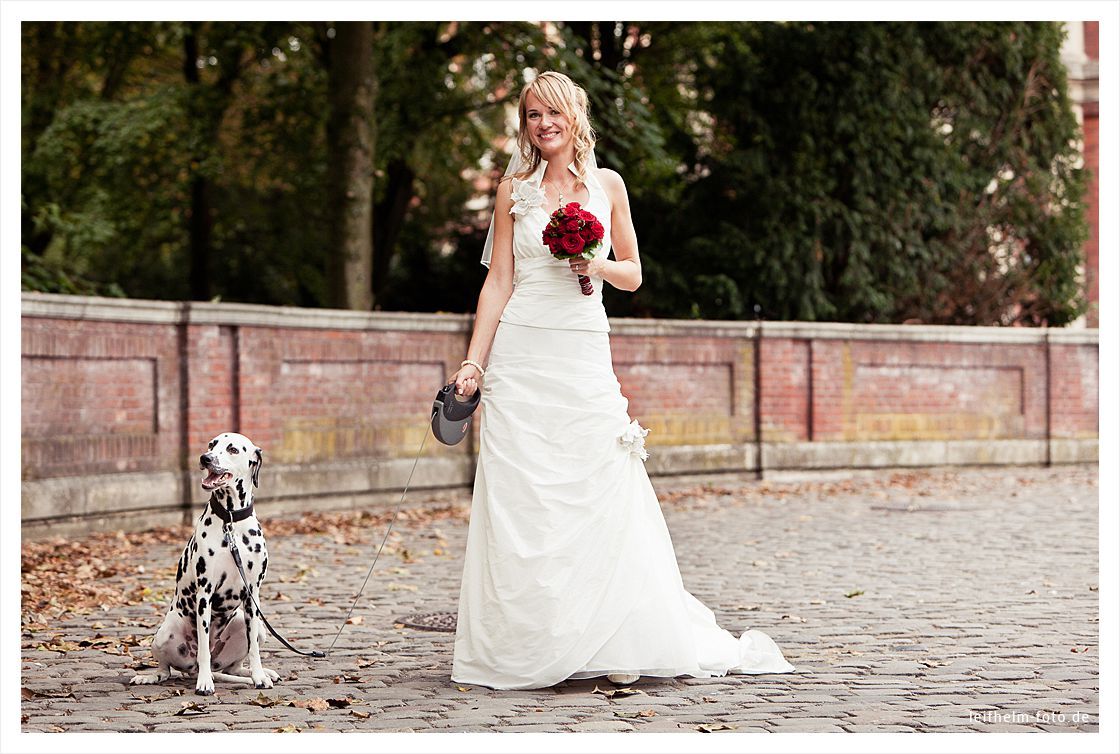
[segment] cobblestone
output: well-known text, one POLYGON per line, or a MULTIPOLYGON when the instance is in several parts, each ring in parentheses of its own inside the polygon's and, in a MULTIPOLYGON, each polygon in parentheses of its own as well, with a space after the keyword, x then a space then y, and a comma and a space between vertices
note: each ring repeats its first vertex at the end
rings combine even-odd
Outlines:
MULTIPOLYGON (((282 730, 460 732, 714 732, 1097 731, 1099 714, 1096 472, 1088 467, 965 470, 912 475, 909 485, 855 484, 847 492, 786 494, 782 483, 713 482, 709 489, 669 496, 663 505, 686 586, 736 635, 749 627, 769 633, 800 672, 786 675, 640 679, 636 696, 609 698, 593 691, 615 688, 603 678, 566 681, 550 689, 502 692, 450 681, 453 634, 396 627, 395 620, 411 612, 455 612, 467 522, 440 520, 438 540, 426 527, 400 520, 394 527, 395 553, 384 552, 362 601, 328 659, 314 660, 287 653, 268 637, 263 658, 282 678, 267 691, 218 683, 214 697, 195 696, 192 679, 178 675, 161 686, 130 687, 127 681, 148 658, 148 649, 134 648, 131 658, 87 648, 72 652, 38 650, 39 643, 56 636, 76 642, 92 637, 95 618, 103 635, 152 635, 166 604, 112 605, 94 616, 66 615, 41 631, 24 630, 22 645, 23 731, 259 731, 282 730), (328 708, 300 708, 314 700, 327 700, 328 708), (176 715, 192 703, 199 714, 176 715)), ((327 647, 357 592, 380 534, 360 546, 327 533, 270 537, 266 612, 275 626, 303 649, 327 647)), ((154 575, 174 564, 183 543, 154 544, 140 565, 154 575)), ((685 491, 699 482, 653 479, 658 492, 685 491)), ((153 577, 152 589, 168 589, 167 577, 153 577)))

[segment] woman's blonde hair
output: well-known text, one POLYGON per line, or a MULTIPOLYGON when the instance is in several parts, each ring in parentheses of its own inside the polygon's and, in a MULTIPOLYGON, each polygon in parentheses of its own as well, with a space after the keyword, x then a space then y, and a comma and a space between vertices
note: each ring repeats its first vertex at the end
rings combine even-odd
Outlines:
POLYGON ((526 116, 526 100, 530 92, 547 105, 564 114, 571 121, 573 144, 575 151, 574 165, 580 180, 586 182, 586 168, 595 144, 595 135, 589 120, 590 103, 586 91, 561 72, 544 71, 524 86, 519 100, 519 127, 516 147, 520 150, 524 169, 507 177, 523 180, 532 175, 539 166, 542 159, 540 151, 531 141, 526 116))

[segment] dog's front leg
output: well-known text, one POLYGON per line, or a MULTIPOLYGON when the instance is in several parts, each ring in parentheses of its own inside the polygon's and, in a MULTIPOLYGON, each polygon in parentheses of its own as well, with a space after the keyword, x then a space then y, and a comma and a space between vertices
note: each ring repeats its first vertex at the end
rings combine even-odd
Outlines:
MULTIPOLYGON (((248 624, 249 644, 248 655, 250 675, 256 688, 272 688, 275 673, 263 667, 260 652, 261 640, 264 632, 263 621, 259 612, 250 600, 248 610, 251 614, 248 624)), ((254 592, 258 591, 254 588, 254 592)))
POLYGON ((198 602, 196 625, 196 631, 198 639, 197 660, 198 672, 196 684, 196 694, 203 695, 213 695, 214 688, 213 670, 211 666, 210 630, 211 614, 211 605, 205 596, 200 596, 198 602))

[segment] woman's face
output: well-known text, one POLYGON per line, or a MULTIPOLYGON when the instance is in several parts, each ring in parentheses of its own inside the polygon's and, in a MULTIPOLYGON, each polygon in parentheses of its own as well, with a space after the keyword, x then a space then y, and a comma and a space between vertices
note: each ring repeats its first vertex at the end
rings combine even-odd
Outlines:
POLYGON ((571 121, 566 115, 546 104, 531 91, 526 95, 525 110, 526 127, 532 144, 536 146, 543 155, 556 154, 568 146, 572 140, 571 121))

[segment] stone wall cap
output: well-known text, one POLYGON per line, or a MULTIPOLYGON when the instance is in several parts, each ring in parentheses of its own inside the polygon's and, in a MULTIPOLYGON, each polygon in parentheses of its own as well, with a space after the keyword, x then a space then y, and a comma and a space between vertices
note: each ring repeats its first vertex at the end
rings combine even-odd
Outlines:
MULTIPOLYGON (((22 316, 26 318, 49 318, 129 322, 151 324, 181 324, 355 330, 390 330, 470 332, 475 314, 380 311, 373 312, 220 302, 187 302, 112 298, 24 292, 22 296, 22 316)), ((1098 328, 1044 328, 901 324, 867 324, 832 322, 708 320, 625 318, 611 318, 612 335, 631 336, 752 338, 824 339, 975 343, 1041 343, 1098 345, 1098 328)))

